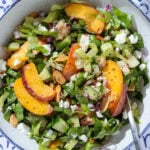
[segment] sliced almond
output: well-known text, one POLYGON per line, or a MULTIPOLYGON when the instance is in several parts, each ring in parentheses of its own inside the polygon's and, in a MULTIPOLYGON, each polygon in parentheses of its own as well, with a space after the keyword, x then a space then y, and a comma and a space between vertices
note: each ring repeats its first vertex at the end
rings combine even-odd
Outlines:
POLYGON ((57 102, 59 102, 61 97, 61 85, 57 84, 55 88, 56 93, 56 97, 55 98, 57 102))
POLYGON ((68 60, 68 56, 67 56, 63 54, 59 56, 54 60, 57 62, 64 62, 68 60))
POLYGON ((135 91, 135 85, 131 84, 133 85, 131 85, 128 87, 128 91, 135 91))
POLYGON ((15 127, 18 125, 18 120, 16 116, 16 114, 12 114, 10 117, 10 120, 9 121, 12 126, 15 127))
POLYGON ((53 77, 54 79, 57 83, 62 85, 62 84, 66 83, 66 79, 65 78, 61 72, 57 70, 54 70, 53 73, 53 77))
POLYGON ((103 97, 102 101, 100 105, 100 108, 101 112, 105 112, 107 110, 110 100, 110 98, 108 97, 103 97))
POLYGON ((53 83, 50 83, 50 87, 53 91, 55 87, 53 83))

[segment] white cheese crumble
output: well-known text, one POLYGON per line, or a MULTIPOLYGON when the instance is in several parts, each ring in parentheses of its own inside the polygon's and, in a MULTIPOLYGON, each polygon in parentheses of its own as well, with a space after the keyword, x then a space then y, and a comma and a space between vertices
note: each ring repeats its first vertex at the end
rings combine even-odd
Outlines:
POLYGON ((128 38, 129 38, 131 44, 136 44, 138 41, 138 36, 134 36, 132 33, 128 38))
POLYGON ((122 59, 121 61, 118 61, 117 63, 121 69, 124 75, 126 75, 130 73, 130 70, 127 64, 126 65, 126 61, 125 63, 122 59))
POLYGON ((78 108, 77 105, 71 105, 70 107, 72 112, 73 112, 78 108))
POLYGON ((58 33, 57 41, 58 40, 60 40, 64 38, 68 35, 70 31, 70 27, 66 25, 68 24, 64 21, 66 20, 61 19, 63 20, 58 21, 58 22, 55 27, 55 29, 58 33))
POLYGON ((70 105, 68 101, 63 101, 62 99, 59 103, 59 107, 61 108, 65 108, 66 109, 70 107, 70 105))
POLYGON ((135 58, 141 59, 142 57, 142 52, 137 50, 134 52, 134 55, 137 57, 135 58))
POLYGON ((126 110, 124 110, 123 113, 123 119, 126 119, 124 120, 128 119, 128 115, 126 110))
POLYGON ((13 65, 16 66, 20 64, 21 62, 21 61, 17 59, 15 60, 13 65))
POLYGON ((142 63, 143 64, 140 64, 139 68, 141 69, 139 70, 144 70, 146 68, 146 64, 142 63))
POLYGON ((120 50, 119 46, 118 48, 117 46, 115 49, 116 52, 119 52, 120 50))
POLYGON ((96 87, 99 87, 103 84, 101 82, 97 82, 96 85, 96 87))
POLYGON ((17 129, 22 133, 25 135, 29 135, 30 129, 30 127, 23 123, 19 123, 17 126, 17 129))
POLYGON ((70 105, 68 101, 64 101, 64 106, 62 107, 66 108, 69 108, 70 105))
POLYGON ((96 116, 99 118, 103 118, 103 116, 100 111, 101 110, 97 111, 96 112, 96 116))
POLYGON ((124 44, 126 41, 127 34, 124 32, 117 34, 116 38, 115 36, 115 41, 119 44, 124 44))
POLYGON ((48 31, 48 29, 44 26, 43 26, 40 24, 39 23, 38 30, 43 31, 48 31))
POLYGON ((90 110, 91 111, 95 111, 94 105, 92 103, 88 103, 88 107, 90 110))
POLYGON ((48 51, 42 55, 47 56, 49 56, 51 54, 52 48, 51 50, 51 45, 49 44, 44 44, 43 47, 48 51))
POLYGON ((88 138, 87 136, 83 134, 84 135, 79 136, 79 139, 83 141, 83 142, 87 142, 88 138))
POLYGON ((65 101, 61 100, 59 102, 59 107, 62 108, 64 107, 64 102, 65 101))
POLYGON ((0 72, 5 72, 6 70, 6 61, 5 61, 2 59, 0 59, 0 72))
POLYGON ((81 48, 85 51, 88 49, 90 41, 90 36, 87 34, 82 34, 80 39, 80 43, 79 43, 81 48))

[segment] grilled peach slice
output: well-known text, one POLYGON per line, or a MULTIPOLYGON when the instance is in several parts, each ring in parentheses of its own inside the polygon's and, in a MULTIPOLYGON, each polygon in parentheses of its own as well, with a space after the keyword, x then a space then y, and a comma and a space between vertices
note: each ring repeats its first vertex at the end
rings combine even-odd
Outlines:
POLYGON ((22 78, 20 78, 16 80, 14 84, 14 91, 18 100, 24 108, 28 110, 30 112, 36 115, 44 116, 45 115, 51 114, 53 112, 53 108, 49 103, 40 101, 35 98, 31 96, 25 88, 22 81, 22 78))
POLYGON ((67 80, 70 80, 70 77, 78 72, 78 70, 75 64, 75 60, 74 55, 75 51, 80 48, 80 45, 77 43, 76 43, 72 44, 72 45, 69 52, 69 56, 66 64, 63 71, 63 74, 67 80))
POLYGON ((25 65, 22 70, 22 78, 23 84, 26 89, 30 94, 31 95, 37 99, 42 101, 46 101, 53 100, 53 99, 55 96, 56 92, 49 86, 44 83, 40 78, 38 74, 38 72, 34 63, 30 63, 30 64, 25 65))
MULTIPOLYGON (((107 98, 108 98, 107 101, 109 98, 109 104, 107 103, 106 102, 107 106, 108 104, 107 109, 111 112, 112 116, 116 116, 120 114, 122 110, 123 106, 125 102, 126 96, 126 89, 123 82, 123 76, 121 70, 117 64, 117 63, 111 60, 107 60, 106 65, 103 69, 103 73, 107 80, 108 84, 108 88, 110 89, 110 93, 109 93, 107 98)), ((103 98, 102 104, 106 103, 104 102, 103 101, 107 100, 105 99, 104 99, 103 98)))
POLYGON ((68 16, 74 18, 80 19, 85 21, 86 23, 87 30, 96 34, 101 34, 105 27, 105 25, 104 21, 103 21, 96 16, 101 15, 96 9, 92 7, 85 4, 77 3, 70 3, 66 6, 65 11, 67 15, 68 16))
MULTIPOLYGON (((7 66, 8 66, 12 69, 17 70, 21 68, 22 66, 23 68, 23 66, 28 59, 27 54, 26 56, 29 47, 29 43, 27 40, 21 47, 20 49, 11 55, 11 56, 7 61, 7 66)), ((38 45, 39 43, 39 45, 43 45, 43 42, 39 41, 38 45)))

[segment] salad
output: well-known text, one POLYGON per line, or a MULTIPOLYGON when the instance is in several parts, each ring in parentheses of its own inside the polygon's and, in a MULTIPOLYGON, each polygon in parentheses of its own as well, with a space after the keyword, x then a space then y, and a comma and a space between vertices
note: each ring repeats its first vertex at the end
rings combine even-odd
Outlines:
POLYGON ((0 110, 4 113, 4 117, 12 126, 17 128, 24 134, 37 141, 40 150, 71 150, 82 149, 89 150, 99 148, 108 138, 120 131, 121 127, 128 123, 128 119, 126 110, 124 106, 127 94, 130 96, 134 117, 138 124, 140 113, 138 108, 137 101, 142 101, 143 97, 141 92, 141 88, 150 82, 147 75, 147 66, 143 59, 144 55, 142 49, 144 45, 141 35, 136 31, 132 30, 132 22, 133 16, 122 12, 118 7, 95 8, 87 4, 71 2, 64 5, 56 4, 52 5, 48 14, 41 12, 33 12, 26 16, 21 25, 17 26, 11 39, 6 48, 9 56, 7 60, 0 59, 0 77, 1 81, 0 94, 0 110))

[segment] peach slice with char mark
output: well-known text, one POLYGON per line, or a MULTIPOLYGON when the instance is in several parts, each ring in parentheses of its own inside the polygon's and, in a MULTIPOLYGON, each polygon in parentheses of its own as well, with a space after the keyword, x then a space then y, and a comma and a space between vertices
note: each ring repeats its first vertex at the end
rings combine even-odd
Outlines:
POLYGON ((49 86, 44 83, 40 78, 38 74, 38 72, 34 63, 30 63, 30 64, 25 65, 22 70, 22 76, 23 84, 26 89, 30 94, 31 95, 37 99, 43 101, 49 101, 54 99, 56 93, 55 90, 54 90, 49 86))
MULTIPOLYGON (((12 54, 8 60, 7 61, 7 66, 8 66, 12 69, 17 70, 21 68, 22 66, 23 68, 23 66, 28 59, 27 54, 30 43, 27 41, 21 46, 21 48, 19 50, 12 54)), ((38 45, 43 45, 44 43, 42 41, 38 41, 38 45)))
POLYGON ((66 64, 63 71, 63 74, 67 80, 70 80, 70 77, 78 72, 78 70, 75 64, 75 60, 74 55, 75 51, 80 48, 80 45, 77 43, 73 43, 75 44, 72 44, 69 52, 69 56, 66 64))
MULTIPOLYGON (((107 60, 106 65, 103 69, 103 73, 107 80, 108 84, 108 88, 110 89, 110 93, 109 93, 107 98, 109 99, 109 104, 107 103, 106 102, 107 106, 108 104, 107 109, 111 112, 112 116, 116 116, 119 115, 122 110, 123 106, 124 102, 125 104, 126 94, 126 89, 123 82, 123 76, 121 70, 117 64, 117 63, 111 60, 107 60)), ((104 104, 103 100, 107 100, 105 99, 103 99, 102 102, 104 104)))
POLYGON ((49 103, 40 101, 35 98, 31 96, 25 88, 22 81, 22 78, 20 78, 16 80, 14 84, 14 91, 18 100, 25 109, 32 113, 36 115, 44 116, 52 113, 53 112, 53 108, 49 103))
POLYGON ((80 19, 85 21, 86 23, 87 30, 96 34, 101 34, 105 27, 105 25, 104 21, 103 21, 96 16, 101 15, 96 9, 88 5, 80 3, 70 3, 65 7, 65 11, 67 15, 68 16, 74 18, 80 19))

